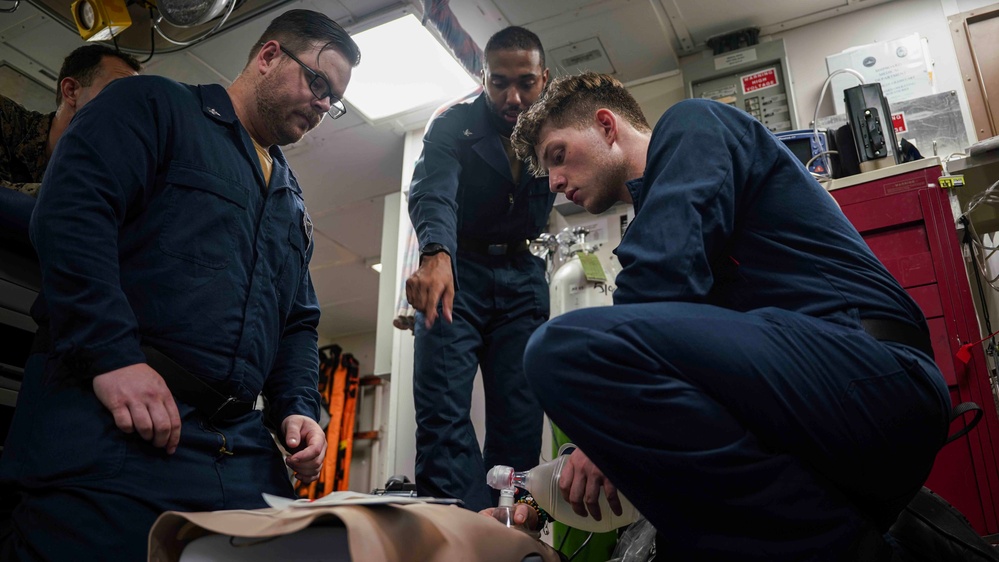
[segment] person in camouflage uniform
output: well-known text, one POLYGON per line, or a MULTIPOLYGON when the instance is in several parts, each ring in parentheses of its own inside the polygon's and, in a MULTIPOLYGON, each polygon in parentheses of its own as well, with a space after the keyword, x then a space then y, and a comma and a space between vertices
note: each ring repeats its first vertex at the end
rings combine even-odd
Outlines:
POLYGON ((137 74, 141 67, 135 58, 104 45, 96 44, 81 47, 75 50, 65 59, 58 78, 58 90, 56 94, 57 110, 46 115, 25 109, 5 96, 0 95, 0 185, 36 197, 45 168, 57 141, 74 115, 110 82, 117 78, 137 74))
POLYGON ((0 94, 0 188, 0 238, 8 237, 26 241, 28 223, 48 161, 58 140, 76 113, 109 83, 118 78, 137 74, 142 67, 135 58, 99 43, 78 48, 65 58, 58 77, 56 97, 57 110, 51 113, 44 114, 28 110, 6 97, 0 94))
POLYGON ((43 114, 25 109, 9 98, 0 95, 0 135, 3 139, 0 155, 3 164, 0 168, 0 185, 36 197, 38 190, 50 153, 48 149, 49 132, 56 113, 43 114))

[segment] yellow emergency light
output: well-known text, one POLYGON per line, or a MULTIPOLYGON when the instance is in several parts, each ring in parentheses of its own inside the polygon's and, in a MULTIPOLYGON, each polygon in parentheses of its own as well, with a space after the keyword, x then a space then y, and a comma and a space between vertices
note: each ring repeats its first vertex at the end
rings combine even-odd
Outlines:
POLYGON ((130 26, 132 22, 124 0, 75 0, 71 6, 72 14, 80 36, 86 41, 102 41, 109 40, 130 26))

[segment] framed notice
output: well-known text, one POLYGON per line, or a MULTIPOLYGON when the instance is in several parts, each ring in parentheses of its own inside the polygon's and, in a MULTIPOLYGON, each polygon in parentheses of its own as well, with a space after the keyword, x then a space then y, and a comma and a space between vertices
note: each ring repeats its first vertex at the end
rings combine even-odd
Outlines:
MULTIPOLYGON (((931 64, 926 40, 918 34, 912 34, 898 39, 855 47, 838 54, 826 57, 827 70, 830 74, 838 69, 851 69, 861 74, 864 78, 865 83, 880 83, 884 94, 890 105, 897 102, 935 94, 931 64)), ((832 79, 831 86, 836 113, 846 113, 843 90, 859 85, 859 79, 848 73, 841 73, 832 79)))

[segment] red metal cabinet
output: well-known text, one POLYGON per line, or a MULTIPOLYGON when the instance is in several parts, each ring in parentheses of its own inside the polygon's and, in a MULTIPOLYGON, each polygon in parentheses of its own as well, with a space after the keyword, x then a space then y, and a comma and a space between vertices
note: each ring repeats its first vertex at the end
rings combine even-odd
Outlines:
MULTIPOLYGON (((967 435, 943 448, 938 455, 927 485, 962 511, 981 534, 999 533, 999 463, 996 439, 999 435, 999 424, 982 346, 974 346, 972 360, 967 365, 955 357, 962 344, 979 340, 981 336, 964 260, 946 190, 937 187, 942 172, 937 159, 930 159, 834 181, 830 191, 876 255, 920 305, 928 321, 936 360, 948 384, 953 402, 974 401, 983 407, 984 415, 978 426, 967 435)), ((951 427, 952 433, 964 425, 958 419, 951 427)))

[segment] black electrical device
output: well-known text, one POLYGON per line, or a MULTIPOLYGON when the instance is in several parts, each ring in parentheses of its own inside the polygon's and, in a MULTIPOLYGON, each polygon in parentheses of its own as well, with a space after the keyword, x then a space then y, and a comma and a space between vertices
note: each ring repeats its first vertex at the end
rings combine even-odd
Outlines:
POLYGON ((833 176, 839 178, 860 174, 860 170, 857 151, 850 124, 846 124, 839 127, 833 131, 831 136, 835 139, 837 154, 832 157, 834 164, 834 169, 838 175, 833 176))
POLYGON ((860 171, 865 172, 893 165, 899 164, 897 143, 889 106, 879 83, 872 83, 849 88, 844 91, 846 110, 850 128, 857 152, 860 171))

